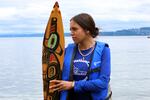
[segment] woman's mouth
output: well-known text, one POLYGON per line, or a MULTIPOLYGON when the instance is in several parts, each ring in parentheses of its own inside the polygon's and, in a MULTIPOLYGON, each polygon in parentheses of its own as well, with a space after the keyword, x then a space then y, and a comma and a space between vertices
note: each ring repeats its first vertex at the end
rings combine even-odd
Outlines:
POLYGON ((77 39, 75 38, 77 37, 72 37, 73 40, 77 39))

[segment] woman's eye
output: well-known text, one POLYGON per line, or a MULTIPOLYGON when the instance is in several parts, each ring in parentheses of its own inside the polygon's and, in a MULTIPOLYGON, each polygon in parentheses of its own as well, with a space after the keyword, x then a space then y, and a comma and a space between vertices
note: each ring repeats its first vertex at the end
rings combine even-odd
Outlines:
POLYGON ((75 27, 70 28, 71 31, 76 31, 78 29, 75 27))

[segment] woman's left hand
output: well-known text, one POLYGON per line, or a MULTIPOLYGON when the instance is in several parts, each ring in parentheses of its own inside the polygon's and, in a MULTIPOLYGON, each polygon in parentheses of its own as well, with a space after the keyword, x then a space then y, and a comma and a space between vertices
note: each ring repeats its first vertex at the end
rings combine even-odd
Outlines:
POLYGON ((54 92, 55 91, 69 90, 73 88, 73 84, 72 86, 73 82, 72 81, 68 81, 58 80, 52 80, 51 79, 50 84, 54 84, 52 85, 50 85, 49 89, 54 92))

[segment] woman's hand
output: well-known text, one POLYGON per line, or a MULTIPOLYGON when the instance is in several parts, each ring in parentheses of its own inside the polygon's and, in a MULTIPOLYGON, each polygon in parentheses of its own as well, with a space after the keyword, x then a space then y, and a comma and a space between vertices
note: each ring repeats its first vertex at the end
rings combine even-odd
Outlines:
POLYGON ((57 80, 54 80, 50 81, 50 87, 49 88, 51 92, 57 91, 68 90, 72 89, 74 86, 74 82, 70 81, 57 80))

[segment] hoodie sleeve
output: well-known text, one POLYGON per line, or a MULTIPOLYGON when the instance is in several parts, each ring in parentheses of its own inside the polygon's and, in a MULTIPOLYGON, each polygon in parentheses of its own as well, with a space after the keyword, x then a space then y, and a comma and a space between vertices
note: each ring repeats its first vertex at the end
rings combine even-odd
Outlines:
POLYGON ((86 81, 88 80, 75 81, 74 90, 76 92, 85 92, 89 91, 91 92, 102 91, 100 90, 104 89, 108 87, 108 85, 110 78, 110 73, 111 71, 110 66, 111 68, 110 61, 111 63, 110 56, 110 48, 107 46, 105 46, 103 51, 102 54, 102 59, 101 68, 99 72, 100 74, 99 73, 99 78, 92 80, 90 80, 86 81))

